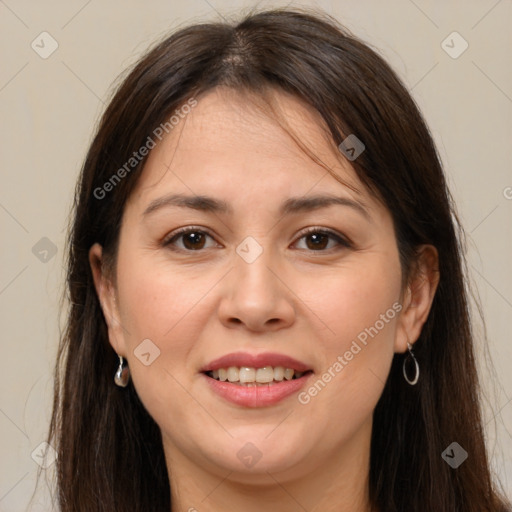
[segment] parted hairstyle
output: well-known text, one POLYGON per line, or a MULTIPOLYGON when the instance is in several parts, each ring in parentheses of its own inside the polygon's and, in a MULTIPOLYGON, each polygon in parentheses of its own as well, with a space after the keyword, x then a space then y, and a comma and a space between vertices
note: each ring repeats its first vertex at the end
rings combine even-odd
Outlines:
POLYGON ((407 278, 416 261, 418 245, 431 244, 438 250, 440 279, 431 310, 414 349, 422 375, 416 387, 405 384, 402 373, 403 354, 395 354, 388 378, 373 415, 369 483, 371 503, 382 512, 498 512, 506 506, 490 469, 481 416, 481 395, 475 363, 474 336, 471 326, 464 237, 433 140, 419 110, 405 86, 382 58, 327 14, 305 10, 276 9, 250 13, 236 22, 199 23, 176 31, 150 49, 124 77, 103 114, 80 173, 69 229, 67 263, 67 323, 60 342, 55 373, 54 403, 48 441, 58 452, 56 501, 62 512, 167 512, 171 510, 169 481, 159 428, 140 401, 132 384, 121 390, 112 379, 119 360, 108 340, 106 323, 94 285, 88 257, 89 248, 98 241, 114 266, 124 206, 144 167, 146 156, 110 188, 107 194, 97 193, 147 140, 149 135, 182 105, 219 85, 254 97, 265 98, 269 90, 289 93, 315 109, 324 121, 333 144, 337 146, 351 133, 365 143, 365 151, 351 163, 363 185, 389 209, 393 220, 403 277, 407 278), (441 458, 443 450, 455 440, 468 452, 468 459, 455 470, 441 458))

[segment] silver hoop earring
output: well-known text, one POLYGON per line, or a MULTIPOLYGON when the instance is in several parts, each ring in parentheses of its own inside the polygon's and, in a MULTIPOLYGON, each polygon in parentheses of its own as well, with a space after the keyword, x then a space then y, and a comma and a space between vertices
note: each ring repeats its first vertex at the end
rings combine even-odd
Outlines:
POLYGON ((116 385, 123 388, 127 386, 129 382, 130 378, 130 372, 128 366, 124 366, 124 360, 122 356, 118 356, 119 358, 119 365, 114 377, 114 381, 116 385))
POLYGON ((420 372, 418 363, 413 353, 411 343, 407 342, 408 351, 409 351, 408 355, 404 358, 403 367, 403 374, 406 381, 410 386, 415 385, 418 381, 420 372), (408 376, 406 370, 407 360, 411 357, 414 363, 415 368, 415 372, 414 377, 411 381, 408 376))

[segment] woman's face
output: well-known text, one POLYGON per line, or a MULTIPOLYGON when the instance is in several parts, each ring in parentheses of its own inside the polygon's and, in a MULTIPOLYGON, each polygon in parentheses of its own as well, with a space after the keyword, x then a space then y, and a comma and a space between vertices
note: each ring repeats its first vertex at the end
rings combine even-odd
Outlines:
POLYGON ((391 213, 365 190, 347 159, 327 142, 315 113, 290 96, 276 95, 292 131, 328 166, 359 192, 341 184, 303 152, 278 123, 251 106, 247 99, 219 88, 207 93, 152 151, 136 188, 126 205, 120 235, 116 271, 115 300, 103 304, 115 319, 109 321, 110 340, 117 353, 127 358, 136 392, 161 429, 167 458, 218 473, 234 472, 231 477, 254 482, 268 472, 287 478, 308 474, 336 459, 355 457, 369 443, 373 410, 381 394, 395 350, 404 352, 406 337, 401 328, 401 271, 391 213), (238 380, 255 381, 272 380, 273 384, 243 385, 238 380), (292 370, 305 372, 288 381, 292 370), (341 198, 328 202, 317 198, 341 198), (185 227, 189 234, 177 234, 185 227))

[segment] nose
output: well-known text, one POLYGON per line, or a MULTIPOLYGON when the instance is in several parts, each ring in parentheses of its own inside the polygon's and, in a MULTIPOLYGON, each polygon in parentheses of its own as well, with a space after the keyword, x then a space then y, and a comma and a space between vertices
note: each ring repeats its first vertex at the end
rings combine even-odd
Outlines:
POLYGON ((218 309, 218 314, 222 323, 229 328, 243 328, 255 332, 275 331, 288 327, 293 324, 296 314, 294 303, 293 283, 286 282, 283 272, 279 272, 271 255, 268 251, 264 251, 255 261, 249 263, 237 255, 235 259, 235 267, 226 277, 223 281, 222 297, 218 309))

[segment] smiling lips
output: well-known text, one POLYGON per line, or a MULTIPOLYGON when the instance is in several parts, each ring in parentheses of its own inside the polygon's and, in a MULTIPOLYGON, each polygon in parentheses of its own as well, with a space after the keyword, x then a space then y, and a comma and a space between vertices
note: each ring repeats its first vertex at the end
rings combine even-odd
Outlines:
POLYGON ((239 352, 227 355, 217 359, 202 368, 201 372, 207 378, 207 383, 213 391, 232 403, 247 407, 262 407, 272 405, 299 390, 304 386, 308 377, 312 374, 312 370, 305 364, 290 357, 275 353, 266 353, 255 355, 239 352))

